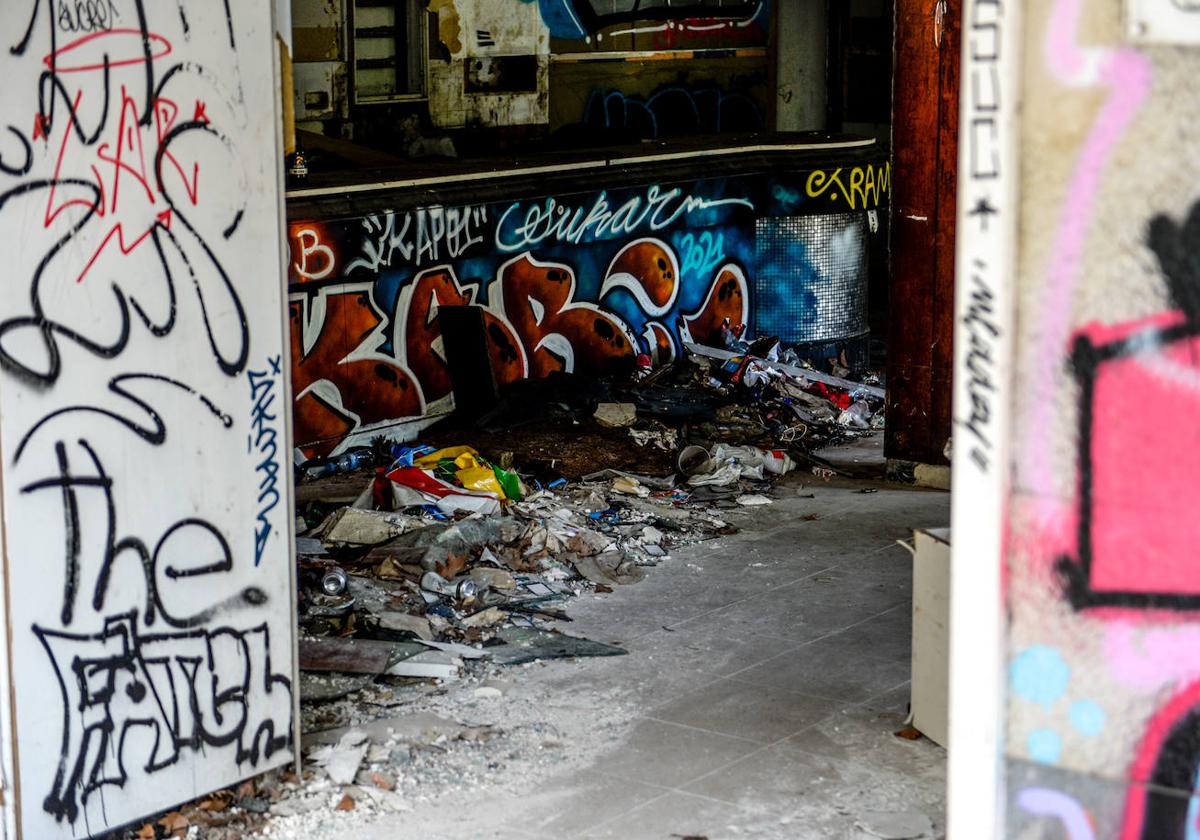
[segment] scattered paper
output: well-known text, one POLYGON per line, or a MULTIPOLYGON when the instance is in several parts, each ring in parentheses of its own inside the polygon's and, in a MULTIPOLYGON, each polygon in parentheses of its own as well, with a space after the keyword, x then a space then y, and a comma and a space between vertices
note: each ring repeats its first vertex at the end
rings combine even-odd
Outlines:
POLYGON ((367 732, 355 729, 346 732, 335 745, 326 745, 314 749, 310 755, 310 761, 324 770, 332 782, 341 785, 353 783, 369 745, 367 732))
POLYGON ((773 503, 772 500, 763 495, 753 494, 740 496, 736 500, 739 505, 748 507, 769 505, 773 503))

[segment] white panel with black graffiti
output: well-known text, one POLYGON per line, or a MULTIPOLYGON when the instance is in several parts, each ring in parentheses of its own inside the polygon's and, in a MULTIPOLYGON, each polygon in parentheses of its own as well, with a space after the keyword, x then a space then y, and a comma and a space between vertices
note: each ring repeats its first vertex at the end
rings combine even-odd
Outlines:
POLYGON ((91 836, 289 760, 292 754, 292 613, 282 319, 275 68, 270 3, 212 0, 4 0, 0 13, 0 239, 4 256, 4 292, 0 300, 0 434, 21 834, 29 838, 91 836))

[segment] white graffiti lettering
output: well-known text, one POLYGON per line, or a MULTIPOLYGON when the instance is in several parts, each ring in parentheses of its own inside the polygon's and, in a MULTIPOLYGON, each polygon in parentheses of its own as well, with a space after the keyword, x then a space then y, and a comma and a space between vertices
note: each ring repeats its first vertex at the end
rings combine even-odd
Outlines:
POLYGON ((429 207, 398 214, 391 211, 367 216, 362 223, 367 233, 362 246, 362 256, 352 261, 346 268, 347 275, 359 268, 375 273, 392 265, 398 253, 403 262, 418 265, 430 264, 445 259, 457 259, 465 254, 470 248, 484 242, 480 229, 487 221, 487 209, 481 205, 459 208, 429 207))
POLYGON ((330 247, 322 243, 318 234, 315 230, 308 228, 297 231, 295 235, 300 247, 299 259, 293 263, 294 270, 301 279, 310 280, 321 280, 331 275, 336 267, 335 255, 330 247), (310 265, 310 258, 318 257, 314 259, 310 265))
POLYGON ((696 212, 723 207, 743 207, 754 210, 753 202, 747 198, 729 198, 711 199, 686 194, 677 187, 663 192, 657 185, 652 185, 641 195, 629 199, 614 209, 610 204, 606 192, 601 192, 588 208, 562 204, 552 197, 539 204, 512 203, 500 218, 495 233, 495 244, 500 251, 509 252, 523 250, 547 241, 576 244, 631 235, 640 230, 659 231, 696 212))

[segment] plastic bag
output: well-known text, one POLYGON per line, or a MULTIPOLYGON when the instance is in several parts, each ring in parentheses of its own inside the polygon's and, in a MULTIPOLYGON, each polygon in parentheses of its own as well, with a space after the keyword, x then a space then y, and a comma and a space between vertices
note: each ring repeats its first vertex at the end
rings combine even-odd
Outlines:
POLYGON ((746 446, 729 446, 721 444, 716 444, 711 451, 712 460, 720 465, 732 464, 738 467, 739 477, 760 480, 764 479, 764 457, 766 453, 756 447, 746 446))
POLYGON ((502 501, 507 498, 501 485, 492 469, 485 466, 474 466, 458 470, 455 477, 465 489, 492 494, 502 501))
POLYGON ((462 455, 478 456, 478 451, 469 446, 458 446, 441 449, 414 460, 413 466, 423 469, 435 469, 442 460, 451 460, 455 461, 462 455))
POLYGON ((430 471, 417 468, 399 468, 388 473, 388 478, 403 489, 396 495, 418 493, 446 513, 465 511, 486 514, 499 513, 500 505, 495 494, 475 491, 458 487, 439 479, 430 471))
POLYGON ((521 481, 518 475, 493 465, 492 469, 496 479, 502 489, 505 496, 509 499, 515 501, 520 501, 524 494, 524 489, 521 481))
POLYGON ((414 466, 414 460, 435 451, 432 446, 424 445, 408 446, 401 444, 394 444, 391 449, 391 454, 393 461, 391 468, 394 469, 400 467, 410 467, 414 466))
POLYGON ((783 475, 789 472, 795 468, 795 464, 786 451, 778 449, 766 451, 763 458, 763 466, 765 471, 775 475, 783 475))
POLYGON ((863 401, 857 401, 841 412, 837 419, 838 424, 845 426, 865 429, 870 427, 871 411, 869 405, 863 401))

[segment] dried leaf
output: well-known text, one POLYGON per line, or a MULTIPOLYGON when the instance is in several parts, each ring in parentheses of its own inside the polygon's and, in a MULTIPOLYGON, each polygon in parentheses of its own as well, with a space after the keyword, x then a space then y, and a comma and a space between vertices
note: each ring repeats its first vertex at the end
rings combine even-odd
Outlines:
POLYGON ((394 782, 376 771, 371 776, 372 782, 379 788, 388 791, 394 790, 395 786, 394 782))
POLYGON ((138 840, 155 840, 157 833, 153 825, 154 824, 147 823, 141 827, 135 836, 138 840))
POLYGON ((811 513, 802 517, 802 521, 816 521, 820 518, 818 514, 811 513))
POLYGON ((242 782, 238 787, 236 793, 236 798, 241 799, 248 798, 252 798, 256 792, 257 788, 255 781, 251 778, 242 782))
POLYGON ((230 803, 230 799, 222 796, 214 796, 202 801, 198 806, 201 810, 209 812, 221 812, 227 809, 230 803))
POLYGON ((614 591, 612 587, 607 585, 601 584, 597 584, 595 587, 595 591, 602 594, 611 593, 614 591))
POLYGON ((923 734, 917 729, 911 726, 907 726, 902 729, 894 733, 894 736, 908 740, 917 740, 923 737, 923 734))
POLYGON ((175 811, 165 815, 157 822, 168 832, 173 832, 186 830, 190 824, 188 819, 181 812, 175 811))
POLYGON ((354 799, 349 794, 345 794, 340 802, 336 805, 336 810, 341 811, 349 811, 354 809, 356 804, 354 799))
POLYGON ((400 565, 394 557, 385 557, 375 568, 374 572, 375 576, 381 579, 401 579, 405 577, 400 565))
POLYGON ((514 553, 504 560, 507 567, 518 572, 538 572, 542 570, 542 563, 539 561, 547 555, 547 551, 543 550, 533 555, 527 556, 514 553))
POLYGON ((467 557, 451 553, 447 557, 446 561, 436 565, 436 572, 447 580, 452 580, 467 568, 467 557))

